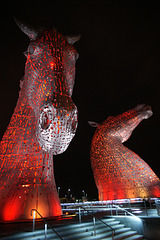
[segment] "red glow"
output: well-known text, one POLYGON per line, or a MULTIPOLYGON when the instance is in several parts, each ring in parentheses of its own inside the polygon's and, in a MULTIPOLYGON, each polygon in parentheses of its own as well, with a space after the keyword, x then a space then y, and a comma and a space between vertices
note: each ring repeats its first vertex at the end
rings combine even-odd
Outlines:
POLYGON ((17 219, 18 215, 19 215, 19 211, 21 211, 21 200, 20 198, 14 199, 16 198, 10 198, 5 204, 3 210, 3 220, 6 221, 10 221, 16 219, 17 219))
POLYGON ((51 68, 53 69, 55 66, 55 62, 51 61, 50 64, 51 68))

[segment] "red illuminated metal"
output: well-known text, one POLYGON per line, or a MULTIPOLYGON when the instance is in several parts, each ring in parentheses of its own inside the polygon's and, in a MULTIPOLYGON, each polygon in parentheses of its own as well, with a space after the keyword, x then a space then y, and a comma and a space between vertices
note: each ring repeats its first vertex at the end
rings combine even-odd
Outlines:
POLYGON ((0 156, 1 160, 0 167, 0 220, 7 221, 13 220, 30 219, 30 215, 31 209, 36 209, 45 217, 58 216, 62 214, 60 203, 56 188, 53 169, 53 155, 57 155, 65 151, 75 134, 77 126, 77 109, 71 98, 74 84, 75 72, 75 65, 78 54, 74 48, 69 42, 74 43, 79 37, 63 36, 54 29, 50 29, 41 31, 35 30, 28 26, 17 22, 21 30, 28 35, 31 41, 27 51, 25 55, 27 58, 24 77, 20 84, 21 88, 17 104, 9 124, 0 144, 0 156))
POLYGON ((129 198, 146 197, 160 197, 160 180, 145 161, 143 160, 136 154, 122 144, 124 142, 131 136, 132 132, 143 119, 147 119, 152 115, 152 111, 150 107, 143 105, 138 105, 137 107, 122 114, 115 117, 110 117, 100 124, 89 122, 92 126, 97 127, 97 128, 93 137, 91 147, 91 162, 94 175, 95 182, 97 186, 99 195, 99 200, 108 200, 129 198))

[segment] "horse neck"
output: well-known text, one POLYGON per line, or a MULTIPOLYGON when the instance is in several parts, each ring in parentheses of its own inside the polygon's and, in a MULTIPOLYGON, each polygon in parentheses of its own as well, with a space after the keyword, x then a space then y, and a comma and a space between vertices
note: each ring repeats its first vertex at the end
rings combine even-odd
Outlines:
POLYGON ((32 109, 29 105, 26 97, 22 94, 20 94, 18 101, 13 114, 11 118, 10 122, 0 144, 0 153, 4 154, 11 154, 9 155, 15 154, 22 155, 27 153, 29 154, 34 151, 33 150, 37 149, 38 150, 36 151, 41 150, 39 145, 37 141, 36 140, 35 133, 36 129, 35 118, 34 113, 32 109))

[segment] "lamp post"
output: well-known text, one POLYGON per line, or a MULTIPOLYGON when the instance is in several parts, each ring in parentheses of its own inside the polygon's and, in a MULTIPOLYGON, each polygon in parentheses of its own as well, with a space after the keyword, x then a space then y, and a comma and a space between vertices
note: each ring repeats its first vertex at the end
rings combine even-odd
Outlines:
POLYGON ((82 191, 82 200, 83 202, 87 201, 87 195, 83 189, 82 191))
POLYGON ((58 198, 60 195, 59 196, 60 193, 60 187, 58 187, 58 198))
POLYGON ((70 197, 70 191, 72 190, 68 189, 68 200, 70 197))
POLYGON ((82 190, 82 196, 85 197, 85 192, 86 191, 82 190))

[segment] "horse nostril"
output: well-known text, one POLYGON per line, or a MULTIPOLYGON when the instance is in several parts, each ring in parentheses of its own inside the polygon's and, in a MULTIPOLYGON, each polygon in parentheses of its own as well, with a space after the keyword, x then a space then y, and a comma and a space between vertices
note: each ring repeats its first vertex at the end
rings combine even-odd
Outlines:
POLYGON ((50 121, 46 112, 43 112, 42 115, 41 121, 41 125, 42 129, 47 129, 49 127, 50 123, 50 121))
POLYGON ((55 115, 53 109, 48 105, 46 106, 45 106, 40 115, 40 127, 44 130, 48 129, 48 128, 50 125, 55 115))

